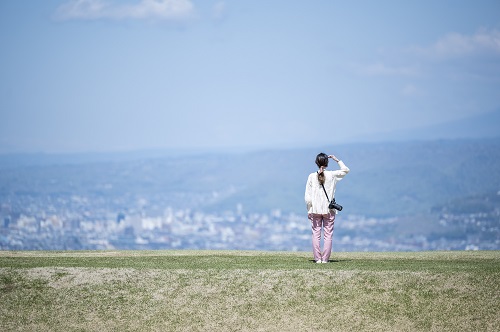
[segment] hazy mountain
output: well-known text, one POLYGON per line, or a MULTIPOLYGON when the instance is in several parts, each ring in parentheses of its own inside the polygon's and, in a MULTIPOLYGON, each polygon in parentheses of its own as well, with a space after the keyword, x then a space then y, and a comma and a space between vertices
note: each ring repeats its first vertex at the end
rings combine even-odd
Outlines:
MULTIPOLYGON (((338 184, 337 195, 338 202, 344 205, 347 213, 382 216, 401 215, 428 212, 434 206, 461 197, 500 191, 500 139, 496 139, 400 142, 390 143, 351 144, 312 149, 260 152, 235 161, 235 167, 220 174, 223 181, 233 181, 237 183, 235 179, 241 177, 238 183, 241 189, 225 199, 213 203, 213 208, 219 209, 225 206, 232 206, 240 202, 250 208, 261 210, 277 207, 290 211, 304 213, 303 196, 307 175, 317 169, 314 160, 319 150, 339 156, 352 171, 338 184)), ((331 163, 330 170, 338 167, 335 163, 331 163)))
POLYGON ((360 137, 357 140, 361 142, 405 141, 424 140, 451 139, 489 138, 500 137, 500 110, 486 113, 462 119, 429 126, 421 127, 409 130, 405 130, 381 133, 360 137))
MULTIPOLYGON (((309 173, 316 171, 315 156, 321 151, 335 154, 342 159, 351 170, 347 177, 338 184, 337 201, 344 206, 345 213, 372 216, 398 216, 430 211, 433 207, 473 195, 495 193, 500 190, 500 138, 487 139, 469 139, 360 144, 348 144, 310 149, 268 150, 249 153, 212 153, 174 156, 157 154, 147 157, 81 159, 68 157, 62 161, 44 154, 44 164, 27 162, 34 156, 21 158, 22 162, 17 164, 6 156, 0 160, 0 198, 11 201, 17 199, 29 201, 54 197, 62 199, 76 195, 97 202, 104 210, 108 205, 117 210, 126 208, 128 203, 144 199, 153 203, 160 212, 167 206, 212 211, 234 210, 240 204, 246 212, 269 211, 273 209, 301 213, 305 212, 303 197, 306 179, 309 173)), ((333 162, 329 169, 334 169, 338 166, 333 162)))

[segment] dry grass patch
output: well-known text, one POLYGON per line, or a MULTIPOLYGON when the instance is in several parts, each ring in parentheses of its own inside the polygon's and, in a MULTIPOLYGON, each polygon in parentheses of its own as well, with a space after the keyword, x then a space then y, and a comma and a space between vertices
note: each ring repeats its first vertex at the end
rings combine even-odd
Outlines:
MULTIPOLYGON (((184 268, 155 268, 133 267, 136 261, 124 261, 124 267, 70 267, 60 266, 17 268, 11 267, 0 268, 0 326, 6 331, 261 331, 500 331, 499 309, 500 273, 498 266, 486 271, 477 268, 477 256, 472 260, 470 268, 464 268, 464 256, 457 255, 459 266, 455 269, 449 267, 437 272, 433 269, 401 267, 400 260, 407 260, 404 255, 390 256, 384 264, 391 267, 390 258, 397 266, 392 270, 380 270, 369 263, 378 254, 345 254, 345 261, 351 264, 347 270, 342 262, 322 265, 312 264, 301 254, 266 253, 265 257, 289 261, 289 268, 269 268, 258 252, 255 256, 256 263, 249 268, 226 268, 232 258, 236 264, 244 256, 250 259, 254 256, 246 252, 241 256, 234 252, 224 254, 223 259, 204 267, 214 254, 194 252, 202 263, 184 268), (262 261, 266 268, 258 269, 262 261), (305 263, 296 263, 297 257, 305 263)), ((448 257, 449 264, 454 264, 453 258, 448 257)), ((492 263, 499 263, 494 255, 492 263)), ((439 259, 438 268, 443 264, 439 259)))

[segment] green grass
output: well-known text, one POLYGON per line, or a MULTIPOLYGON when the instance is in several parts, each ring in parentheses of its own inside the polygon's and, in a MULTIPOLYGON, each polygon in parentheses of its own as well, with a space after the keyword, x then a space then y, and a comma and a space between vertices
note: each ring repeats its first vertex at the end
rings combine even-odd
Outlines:
POLYGON ((2 251, 0 255, 0 330, 5 331, 496 331, 500 330, 500 251, 463 252, 369 253, 335 253, 330 264, 314 264, 309 253, 241 251, 108 251, 20 252, 2 251))

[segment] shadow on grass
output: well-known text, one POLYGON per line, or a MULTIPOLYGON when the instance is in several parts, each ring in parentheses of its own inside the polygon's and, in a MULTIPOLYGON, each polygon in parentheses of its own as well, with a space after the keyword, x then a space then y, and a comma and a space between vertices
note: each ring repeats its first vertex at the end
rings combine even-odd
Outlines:
MULTIPOLYGON (((332 263, 349 262, 353 260, 349 259, 331 259, 327 261, 329 262, 327 263, 332 263)), ((310 262, 315 263, 317 262, 313 259, 307 260, 310 262)))

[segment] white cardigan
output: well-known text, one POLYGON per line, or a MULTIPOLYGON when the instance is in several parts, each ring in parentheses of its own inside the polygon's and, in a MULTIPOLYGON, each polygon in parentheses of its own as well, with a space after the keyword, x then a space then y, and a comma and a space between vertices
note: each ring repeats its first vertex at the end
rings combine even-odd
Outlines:
MULTIPOLYGON (((314 172, 309 175, 306 185, 305 192, 305 200, 308 213, 319 214, 327 214, 331 212, 328 208, 329 202, 321 185, 318 179, 318 173, 314 172)), ((342 161, 339 161, 340 170, 330 171, 324 171, 325 177, 325 181, 324 186, 330 200, 335 197, 335 193, 336 183, 342 179, 350 170, 342 161)), ((338 213, 335 209, 333 213, 338 213)))

